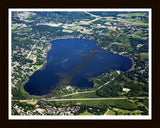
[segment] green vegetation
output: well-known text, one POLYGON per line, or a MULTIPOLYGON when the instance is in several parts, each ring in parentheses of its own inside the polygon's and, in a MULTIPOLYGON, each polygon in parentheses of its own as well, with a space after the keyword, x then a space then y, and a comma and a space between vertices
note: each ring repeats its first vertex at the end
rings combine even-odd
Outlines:
MULTIPOLYGON (((32 100, 30 101, 12 101, 12 107, 15 110, 21 111, 21 113, 30 112, 35 113, 37 108, 45 111, 48 111, 48 108, 59 108, 60 111, 65 108, 71 109, 72 108, 78 108, 76 112, 73 114, 78 115, 148 115, 148 109, 143 103, 147 102, 146 101, 146 99, 142 100, 135 99, 129 100, 124 100, 120 99, 122 100, 98 100, 74 101, 45 101, 41 100, 37 101, 32 100)), ((14 115, 18 115, 17 111, 12 114, 14 115)), ((48 114, 46 112, 44 113, 48 114)))
MULTIPOLYGON (((136 110, 138 106, 135 104, 133 104, 129 102, 126 100, 91 100, 91 101, 89 100, 87 101, 72 101, 72 103, 76 104, 78 104, 76 103, 81 104, 94 107, 102 108, 105 106, 103 105, 108 105, 114 107, 121 108, 119 109, 132 110, 136 110)), ((68 103, 68 101, 64 101, 60 102, 62 101, 57 101, 57 103, 62 103, 64 105, 68 103)))
POLYGON ((122 91, 122 87, 118 85, 120 84, 117 82, 112 83, 114 82, 112 82, 108 84, 108 85, 101 88, 96 91, 97 95, 103 97, 119 97, 120 96, 122 91))
POLYGON ((69 96, 63 97, 63 99, 71 99, 84 98, 92 98, 90 97, 94 98, 98 98, 101 97, 97 95, 96 92, 93 92, 89 93, 82 93, 69 96))
POLYGON ((141 115, 141 111, 137 110, 132 111, 117 109, 119 108, 112 108, 112 109, 116 114, 117 115, 141 115))
POLYGON ((114 115, 117 114, 113 111, 109 109, 105 114, 108 115, 114 115))
POLYGON ((12 104, 13 108, 15 106, 19 106, 24 109, 24 112, 28 112, 26 111, 31 110, 35 109, 35 106, 31 104, 28 104, 25 102, 22 103, 18 101, 13 101, 12 104))
POLYGON ((135 16, 133 17, 143 16, 145 14, 143 13, 129 13, 125 14, 118 14, 118 16, 125 17, 132 17, 135 16))
POLYGON ((140 53, 140 56, 142 60, 148 60, 149 56, 148 54, 149 53, 144 52, 140 53))
MULTIPOLYGON (((59 101, 55 102, 59 105, 60 104, 63 106, 65 106, 69 104, 79 105, 83 105, 91 107, 100 108, 98 109, 102 109, 106 108, 105 109, 103 114, 112 115, 116 114, 117 115, 127 115, 125 114, 130 115, 136 115, 147 114, 147 110, 148 111, 145 107, 144 109, 144 105, 143 103, 141 104, 137 104, 140 103, 140 102, 136 100, 131 100, 134 102, 132 102, 129 100, 90 100, 86 101, 59 101), (142 111, 142 112, 139 111, 143 110, 142 111), (109 108, 109 110, 107 109, 109 108), (108 113, 107 111, 108 110, 108 113)), ((139 100, 144 102, 145 100, 145 99, 143 100, 139 100)))
POLYGON ((91 115, 95 115, 91 113, 90 113, 86 111, 85 112, 78 114, 81 115, 86 115, 90 116, 91 115))
POLYGON ((143 99, 145 100, 139 100, 139 102, 140 102, 146 106, 148 109, 149 104, 148 99, 143 99))

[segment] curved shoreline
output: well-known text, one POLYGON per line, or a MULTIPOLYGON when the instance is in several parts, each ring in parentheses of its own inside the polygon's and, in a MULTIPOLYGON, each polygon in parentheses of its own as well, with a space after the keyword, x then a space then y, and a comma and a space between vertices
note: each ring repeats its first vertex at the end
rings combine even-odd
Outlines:
MULTIPOLYGON (((113 54, 117 54, 121 56, 123 56, 129 58, 132 62, 132 67, 126 71, 124 72, 127 72, 133 69, 134 67, 134 63, 133 59, 128 56, 120 55, 117 51, 117 53, 112 52, 107 50, 106 47, 100 47, 98 46, 98 42, 94 40, 92 40, 96 42, 97 47, 108 52, 109 52, 113 54)), ((45 64, 47 63, 47 56, 46 54, 46 58, 43 64, 41 65, 43 66, 41 66, 35 70, 31 76, 36 72, 36 71, 41 70, 44 68, 45 68, 45 64)), ((48 53, 51 49, 52 47, 52 43, 51 42, 56 40, 67 39, 82 39, 80 38, 60 38, 56 39, 52 39, 54 40, 50 41, 51 45, 47 52, 48 55, 48 53)), ((40 97, 44 97, 50 95, 51 93, 47 94, 45 94, 40 96, 40 97)), ((26 92, 31 96, 38 96, 39 98, 39 95, 31 95, 26 91, 24 92, 26 92)), ((24 89, 24 86, 27 82, 29 79, 28 77, 28 79, 23 86, 24 89)), ((83 40, 87 40, 89 39, 85 39, 83 40)))
POLYGON ((113 54, 117 54, 121 56, 129 58, 132 62, 132 67, 126 71, 124 72, 126 72, 130 71, 134 69, 134 66, 135 64, 133 60, 130 56, 124 55, 120 55, 119 52, 115 53, 107 50, 107 47, 99 46, 98 45, 101 45, 97 43, 99 42, 97 42, 96 46, 97 44, 97 47, 108 52, 112 53, 113 54))
MULTIPOLYGON (((25 92, 26 93, 28 94, 26 95, 38 97, 42 97, 43 99, 43 94, 42 96, 36 95, 32 95, 27 92, 24 88, 25 84, 29 81, 30 77, 36 72, 36 71, 41 70, 45 67, 46 62, 47 64, 47 59, 46 61, 47 58, 47 54, 44 62, 39 68, 36 69, 36 70, 32 72, 31 76, 29 76, 29 78, 28 78, 23 82, 22 87, 25 92)), ((50 47, 47 52, 48 53, 50 51, 51 47, 50 47)))
POLYGON ((132 63, 132 67, 126 72, 131 71, 134 69, 135 63, 132 58, 127 56, 127 57, 131 59, 132 63))

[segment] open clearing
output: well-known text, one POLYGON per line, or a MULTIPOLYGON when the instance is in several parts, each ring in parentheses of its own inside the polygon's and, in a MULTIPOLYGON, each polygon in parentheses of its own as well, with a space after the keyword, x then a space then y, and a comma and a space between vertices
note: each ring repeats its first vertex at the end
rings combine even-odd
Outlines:
POLYGON ((28 104, 32 104, 33 105, 37 104, 37 101, 26 101, 28 102, 24 101, 19 101, 23 103, 24 102, 26 102, 28 104))
POLYGON ((85 112, 78 114, 81 115, 95 115, 86 111, 85 112))

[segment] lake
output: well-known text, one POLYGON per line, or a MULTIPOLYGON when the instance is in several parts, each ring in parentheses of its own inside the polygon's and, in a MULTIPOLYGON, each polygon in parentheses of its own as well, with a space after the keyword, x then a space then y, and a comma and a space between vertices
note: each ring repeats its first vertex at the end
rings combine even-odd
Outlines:
POLYGON ((24 86, 24 88, 29 94, 34 95, 40 95, 49 94, 57 85, 60 81, 62 81, 67 84, 74 86, 81 87, 79 88, 88 87, 93 87, 93 83, 92 79, 97 76, 103 73, 107 72, 111 70, 116 70, 125 71, 129 70, 132 66, 132 61, 127 57, 111 53, 104 50, 98 48, 95 41, 82 39, 58 39, 60 40, 55 40, 51 42, 52 46, 48 53, 47 54, 47 62, 42 69, 37 70, 29 79, 29 80, 24 86))

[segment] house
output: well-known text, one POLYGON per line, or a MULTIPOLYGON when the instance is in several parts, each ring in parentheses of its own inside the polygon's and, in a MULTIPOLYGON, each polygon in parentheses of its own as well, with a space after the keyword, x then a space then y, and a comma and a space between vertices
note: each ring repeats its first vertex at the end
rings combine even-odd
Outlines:
POLYGON ((36 111, 41 114, 45 112, 45 110, 43 109, 38 108, 33 111, 36 111))
POLYGON ((58 108, 59 111, 63 110, 61 109, 63 108, 58 108))
POLYGON ((51 108, 53 106, 47 105, 48 108, 51 108))
POLYGON ((128 92, 132 89, 127 88, 123 88, 123 91, 128 92))
POLYGON ((49 113, 53 114, 54 110, 53 108, 47 108, 48 113, 49 113))

